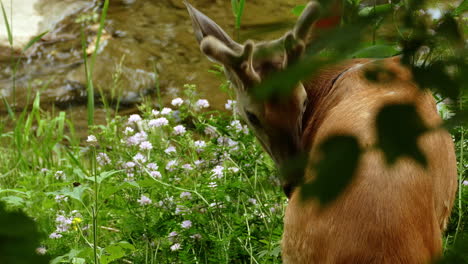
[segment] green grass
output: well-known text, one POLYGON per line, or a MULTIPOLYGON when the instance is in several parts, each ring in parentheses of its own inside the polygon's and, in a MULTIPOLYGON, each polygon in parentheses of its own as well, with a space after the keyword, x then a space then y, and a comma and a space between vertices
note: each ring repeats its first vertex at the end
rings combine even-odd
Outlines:
POLYGON ((31 112, 24 117, 24 126, 1 136, 0 172, 1 198, 10 208, 22 209, 35 219, 43 233, 62 237, 45 239, 41 244, 57 262, 62 261, 82 260, 104 263, 119 258, 141 263, 280 263, 279 243, 282 231, 282 221, 285 199, 276 182, 274 166, 249 131, 229 114, 199 109, 192 86, 186 86, 189 97, 183 98, 184 103, 167 114, 155 114, 150 105, 141 105, 141 114, 128 117, 116 117, 106 126, 92 126, 91 133, 98 141, 70 139, 59 132, 69 128, 63 114, 53 118, 40 110, 38 98, 31 112), (174 131, 176 126, 185 126, 186 132, 177 136, 174 131), (181 224, 191 220, 191 226, 185 229, 181 224), (153 127, 166 120, 169 124, 159 127, 153 127), (145 196, 152 201, 145 205, 145 196), (171 232, 177 232, 178 236, 170 237, 171 232), (166 149, 174 147, 174 153, 166 149), (167 165, 175 161, 175 166, 167 165), (175 251, 178 243, 181 248, 175 251))

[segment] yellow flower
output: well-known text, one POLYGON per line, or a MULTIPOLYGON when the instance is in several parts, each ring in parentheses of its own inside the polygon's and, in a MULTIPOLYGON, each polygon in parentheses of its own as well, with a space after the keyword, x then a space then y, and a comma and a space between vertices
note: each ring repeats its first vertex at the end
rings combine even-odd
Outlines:
POLYGON ((76 217, 72 220, 73 229, 76 231, 78 230, 78 227, 79 223, 80 223, 84 220, 80 219, 82 218, 76 217))

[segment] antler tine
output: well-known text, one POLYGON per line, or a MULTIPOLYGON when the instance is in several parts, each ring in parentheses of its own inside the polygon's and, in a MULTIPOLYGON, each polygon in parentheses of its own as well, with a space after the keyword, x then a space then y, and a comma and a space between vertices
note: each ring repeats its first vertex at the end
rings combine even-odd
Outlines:
POLYGON ((310 1, 307 5, 302 13, 302 14, 298 20, 294 29, 294 37, 301 40, 305 41, 314 22, 318 19, 320 14, 321 8, 319 3, 315 1, 310 1))
POLYGON ((244 48, 241 56, 243 63, 242 61, 241 69, 244 73, 248 79, 254 83, 260 83, 260 79, 259 75, 255 72, 253 65, 254 43, 253 41, 249 40, 244 44, 244 48))
POLYGON ((307 5, 298 20, 293 30, 287 33, 281 38, 286 54, 286 58, 284 62, 285 66, 293 63, 299 59, 304 52, 305 48, 305 44, 308 35, 315 21, 319 18, 320 10, 320 4, 315 1, 310 1, 307 5))
POLYGON ((283 43, 286 55, 285 66, 290 65, 294 63, 301 57, 305 50, 305 45, 303 40, 295 38, 293 32, 289 32, 285 35, 283 43))

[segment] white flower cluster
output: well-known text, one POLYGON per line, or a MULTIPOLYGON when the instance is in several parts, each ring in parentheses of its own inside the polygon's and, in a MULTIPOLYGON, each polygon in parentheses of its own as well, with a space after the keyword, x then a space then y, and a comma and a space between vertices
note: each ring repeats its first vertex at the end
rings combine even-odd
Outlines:
POLYGON ((171 105, 175 106, 176 107, 181 106, 183 103, 184 102, 183 99, 179 98, 176 98, 171 101, 171 105))
POLYGON ((198 99, 200 100, 196 101, 195 105, 196 109, 208 108, 210 106, 208 100, 204 99, 198 99))
POLYGON ((137 200, 137 202, 141 205, 139 206, 143 206, 150 205, 152 202, 152 200, 148 197, 144 195, 141 195, 140 199, 137 200))
POLYGON ((99 152, 96 158, 97 161, 100 166, 103 166, 108 165, 112 162, 111 161, 107 154, 101 152, 100 154, 99 152))
POLYGON ((147 136, 146 132, 142 131, 137 133, 132 136, 128 137, 126 141, 128 146, 137 146, 142 143, 142 142, 147 141, 148 136, 147 136))
POLYGON ((161 117, 159 118, 150 120, 148 123, 148 127, 153 128, 166 126, 170 123, 169 122, 165 117, 161 117))
POLYGON ((76 210, 72 210, 74 211, 71 211, 69 216, 66 215, 64 211, 59 211, 57 215, 55 220, 56 226, 56 230, 48 236, 52 239, 57 239, 62 237, 62 234, 68 232, 72 226, 72 223, 73 225, 75 219, 80 219, 80 222, 82 217, 81 214, 76 210))

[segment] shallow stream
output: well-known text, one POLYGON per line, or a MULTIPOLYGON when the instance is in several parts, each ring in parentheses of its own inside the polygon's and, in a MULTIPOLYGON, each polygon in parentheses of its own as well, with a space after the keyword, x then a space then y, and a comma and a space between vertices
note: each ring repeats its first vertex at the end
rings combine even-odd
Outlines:
MULTIPOLYGON (((164 104, 174 97, 181 95, 181 89, 185 83, 195 84, 201 96, 209 100, 212 108, 222 109, 228 96, 218 88, 224 79, 209 71, 214 65, 202 55, 194 37, 187 12, 181 0, 111 0, 101 47, 96 62, 94 74, 94 82, 97 96, 96 119, 97 123, 104 123, 106 115, 99 95, 103 95, 104 100, 114 107, 118 102, 120 114, 136 112, 136 104, 147 98, 155 103, 156 89, 159 85, 164 104)), ((41 91, 41 107, 49 111, 66 111, 78 131, 84 132, 86 127, 86 82, 81 43, 81 29, 87 35, 88 53, 93 51, 93 45, 98 27, 98 15, 101 11, 102 1, 63 0, 14 0, 12 13, 24 16, 17 24, 26 24, 16 30, 19 39, 26 29, 35 30, 33 23, 39 32, 50 27, 50 32, 23 54, 17 51, 11 52, 4 41, 0 53, 0 92, 18 112, 32 104, 32 100, 37 91, 41 91), (20 61, 13 81, 12 57, 14 62, 20 61), (33 20, 31 12, 37 15, 33 20)), ((231 0, 191 0, 192 4, 213 19, 241 42, 247 39, 263 40, 281 36, 296 20, 291 11, 293 7, 304 2, 300 0, 247 0, 241 30, 235 34, 234 29, 234 18, 231 8, 231 0)), ((6 117, 6 109, 3 102, 0 106, 0 114, 6 117)))

